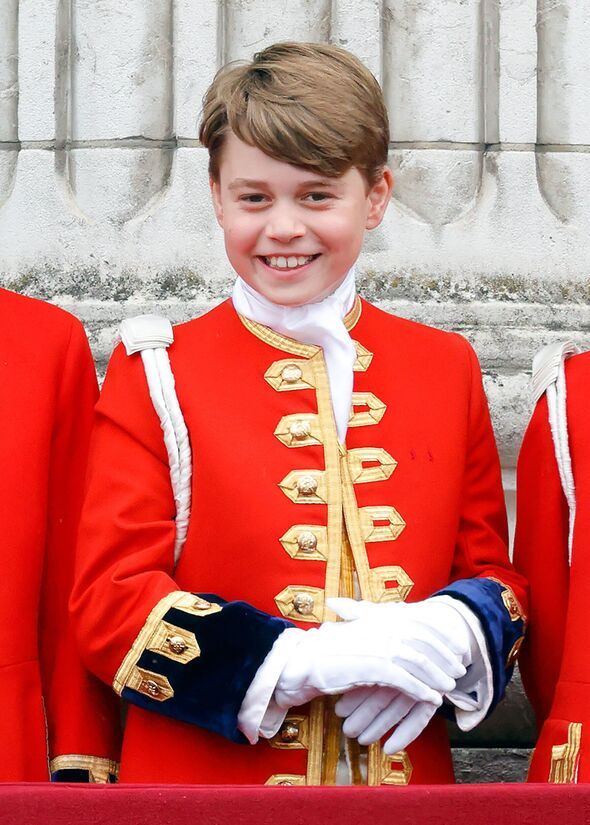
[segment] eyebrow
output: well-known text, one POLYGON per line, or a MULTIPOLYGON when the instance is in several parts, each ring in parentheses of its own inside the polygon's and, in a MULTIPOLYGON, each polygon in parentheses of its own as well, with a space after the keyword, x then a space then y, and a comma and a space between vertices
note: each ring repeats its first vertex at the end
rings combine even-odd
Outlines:
MULTIPOLYGON (((229 191, 241 188, 263 189, 268 188, 268 182, 260 180, 256 180, 243 178, 236 178, 228 186, 229 191)), ((298 188, 308 188, 312 187, 317 188, 328 188, 335 185, 336 180, 326 179, 312 179, 301 182, 298 186, 298 188)))

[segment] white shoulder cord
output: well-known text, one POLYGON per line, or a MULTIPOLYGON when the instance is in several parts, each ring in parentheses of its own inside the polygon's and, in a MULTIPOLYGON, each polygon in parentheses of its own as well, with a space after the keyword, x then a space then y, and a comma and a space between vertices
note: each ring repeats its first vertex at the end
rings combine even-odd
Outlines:
POLYGON ((150 397, 159 417, 169 461, 171 484, 176 507, 176 533, 174 549, 174 562, 176 567, 179 560, 187 534, 190 515, 191 496, 192 458, 188 432, 177 397, 174 378, 166 348, 173 342, 173 329, 168 319, 151 314, 124 320, 120 326, 121 337, 128 356, 140 352, 146 376, 150 397))
POLYGON ((555 344, 547 346, 536 355, 533 361, 533 370, 531 386, 535 405, 545 391, 547 395, 548 414, 562 489, 569 508, 568 552, 569 563, 571 566, 574 527, 576 512, 576 493, 569 444, 567 413, 567 393, 565 375, 565 360, 579 350, 571 341, 564 344, 555 344))

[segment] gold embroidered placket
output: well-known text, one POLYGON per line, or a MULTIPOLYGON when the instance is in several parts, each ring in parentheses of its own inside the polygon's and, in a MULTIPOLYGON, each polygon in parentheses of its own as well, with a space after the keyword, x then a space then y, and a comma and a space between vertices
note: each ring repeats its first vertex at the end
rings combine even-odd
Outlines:
MULTIPOLYGON (((414 583, 399 565, 370 570, 364 541, 395 541, 405 527, 405 522, 393 507, 381 506, 358 509, 353 484, 386 480, 394 471, 398 462, 381 447, 365 447, 348 451, 338 440, 334 419, 327 372, 323 354, 319 348, 293 341, 242 317, 242 321, 253 334, 275 348, 299 356, 296 360, 282 359, 271 364, 264 374, 265 380, 277 391, 315 388, 318 414, 289 414, 282 417, 273 433, 286 447, 323 446, 325 470, 292 470, 278 483, 281 490, 294 503, 327 504, 327 526, 295 524, 278 540, 292 559, 326 561, 325 587, 321 589, 305 585, 291 584, 274 597, 281 614, 297 621, 320 622, 337 618, 325 606, 326 599, 352 589, 352 568, 342 567, 347 584, 341 581, 343 525, 363 598, 375 601, 405 599, 414 583)), ((311 703, 308 724, 308 760, 305 784, 318 786, 322 781, 330 783, 335 775, 340 728, 328 725, 325 732, 325 711, 330 702, 323 698, 311 703), (324 761, 322 751, 331 757, 324 761)), ((369 758, 369 784, 408 784, 412 769, 406 752, 388 758, 383 755, 380 746, 376 744, 374 756, 369 758)), ((350 427, 371 426, 382 420, 387 406, 372 393, 354 393, 350 427)), ((359 342, 354 341, 357 357, 354 366, 356 372, 367 370, 374 355, 359 342)), ((303 784, 301 775, 275 774, 267 780, 267 784, 303 784)), ((357 298, 353 310, 345 320, 348 330, 352 328, 360 316, 361 303, 357 298)))

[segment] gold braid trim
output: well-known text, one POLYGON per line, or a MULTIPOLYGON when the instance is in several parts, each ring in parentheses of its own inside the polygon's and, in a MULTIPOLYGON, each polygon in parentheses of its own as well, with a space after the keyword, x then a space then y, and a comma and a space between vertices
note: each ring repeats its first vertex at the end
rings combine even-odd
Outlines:
POLYGON ((93 783, 108 783, 111 775, 117 778, 119 774, 119 763, 107 758, 76 754, 59 755, 51 760, 49 766, 50 774, 60 770, 66 770, 70 769, 79 770, 87 770, 89 774, 89 781, 93 783))
POLYGON ((550 772, 548 781, 551 783, 562 784, 577 783, 577 778, 581 741, 582 727, 582 723, 570 723, 568 726, 568 742, 561 745, 556 745, 552 747, 550 772))
MULTIPOLYGON (((136 664, 144 651, 157 643, 161 644, 166 635, 166 628, 162 628, 162 621, 165 614, 173 607, 186 612, 203 617, 218 612, 222 609, 220 605, 208 602, 191 593, 183 591, 173 591, 159 601, 151 611, 139 633, 122 662, 113 680, 113 689, 120 695, 125 687, 129 686, 136 671, 136 664)), ((169 629, 182 635, 180 642, 188 643, 184 631, 167 625, 169 629)), ((190 658, 194 658, 201 653, 195 638, 190 658)), ((171 653, 164 653, 170 657, 171 653)))

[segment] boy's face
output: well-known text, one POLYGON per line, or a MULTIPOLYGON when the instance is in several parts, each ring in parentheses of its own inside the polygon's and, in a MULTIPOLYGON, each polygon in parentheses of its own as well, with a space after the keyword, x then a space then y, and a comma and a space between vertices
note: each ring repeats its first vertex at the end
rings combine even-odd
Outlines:
POLYGON ((392 176, 388 168, 374 186, 368 187, 365 177, 354 166, 338 178, 330 178, 274 159, 230 134, 226 137, 221 156, 219 181, 210 181, 217 220, 224 231, 226 251, 231 264, 244 281, 269 300, 285 306, 296 306, 320 300, 332 292, 344 278, 360 253, 365 230, 376 227, 381 221, 391 194, 392 176))

